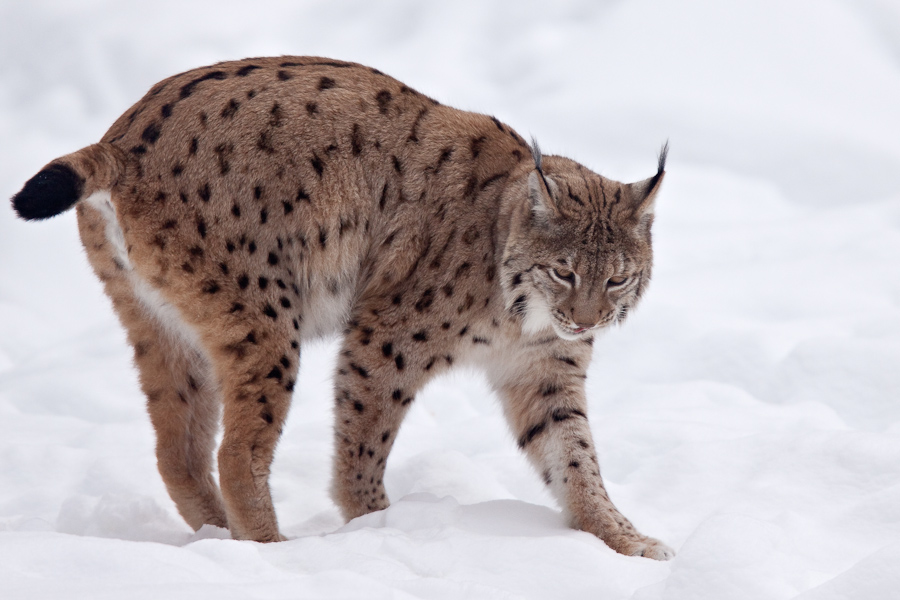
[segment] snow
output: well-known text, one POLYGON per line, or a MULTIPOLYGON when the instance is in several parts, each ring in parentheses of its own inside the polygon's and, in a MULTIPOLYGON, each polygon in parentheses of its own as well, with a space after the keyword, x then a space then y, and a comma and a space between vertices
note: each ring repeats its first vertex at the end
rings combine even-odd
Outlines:
POLYGON ((612 178, 635 181, 653 174, 656 150, 668 137, 672 150, 654 227, 657 268, 643 304, 626 325, 599 340, 589 375, 590 418, 610 496, 639 529, 675 547, 679 556, 667 563, 617 555, 591 535, 567 529, 553 501, 519 452, 481 375, 464 371, 432 383, 417 399, 394 448, 385 480, 393 507, 344 524, 329 496, 333 343, 308 349, 271 480, 285 544, 238 542, 212 526, 193 533, 179 517, 156 471, 152 434, 123 334, 84 257, 72 212, 38 225, 16 221, 11 210, 0 210, 0 598, 469 598, 798 599, 895 598, 900 582, 900 162, 900 5, 894 0, 704 0, 417 2, 412 0, 305 2, 45 0, 0 3, 0 190, 8 198, 48 160, 91 143, 156 81, 187 68, 250 55, 313 54, 369 63, 449 105, 494 114, 524 135, 535 134, 546 152, 565 154, 612 178))

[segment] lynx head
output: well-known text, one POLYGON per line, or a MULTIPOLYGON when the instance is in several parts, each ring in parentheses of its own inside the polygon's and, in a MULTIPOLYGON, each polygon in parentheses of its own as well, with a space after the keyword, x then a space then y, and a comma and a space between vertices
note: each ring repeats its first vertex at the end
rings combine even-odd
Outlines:
POLYGON ((503 290, 508 310, 522 318, 525 332, 533 333, 550 328, 563 339, 571 340, 590 337, 600 329, 623 321, 641 296, 650 278, 652 262, 651 231, 655 198, 664 175, 667 145, 660 152, 657 175, 638 183, 624 184, 607 179, 568 159, 552 156, 542 158, 536 142, 533 146, 535 167, 521 183, 517 194, 526 196, 512 222, 501 269, 503 290))

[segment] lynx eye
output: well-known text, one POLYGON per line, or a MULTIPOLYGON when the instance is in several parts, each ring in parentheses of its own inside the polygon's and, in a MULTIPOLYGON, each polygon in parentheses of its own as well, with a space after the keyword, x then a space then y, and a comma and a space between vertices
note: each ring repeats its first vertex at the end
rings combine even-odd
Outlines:
POLYGON ((628 279, 628 277, 623 275, 613 276, 608 279, 608 286, 613 287, 623 285, 628 279))
POLYGON ((557 269, 553 268, 552 273, 556 279, 563 281, 574 287, 576 282, 575 275, 572 271, 565 269, 557 269))

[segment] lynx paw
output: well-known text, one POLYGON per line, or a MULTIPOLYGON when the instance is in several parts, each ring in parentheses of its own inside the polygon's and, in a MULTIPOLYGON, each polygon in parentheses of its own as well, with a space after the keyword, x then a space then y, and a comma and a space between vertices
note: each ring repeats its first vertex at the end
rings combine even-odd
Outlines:
POLYGON ((609 544, 611 548, 622 554, 633 556, 639 556, 656 560, 666 561, 672 559, 675 555, 675 551, 660 541, 649 537, 641 537, 639 538, 629 538, 616 540, 609 544))

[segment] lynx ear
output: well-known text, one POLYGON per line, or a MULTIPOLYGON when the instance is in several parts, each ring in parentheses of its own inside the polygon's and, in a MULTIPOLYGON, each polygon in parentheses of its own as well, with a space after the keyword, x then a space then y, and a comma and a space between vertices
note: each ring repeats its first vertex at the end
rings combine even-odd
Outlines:
POLYGON ((528 181, 528 195, 532 212, 537 216, 548 216, 557 215, 558 212, 553 198, 558 188, 551 178, 544 177, 537 171, 533 171, 529 174, 528 181))
POLYGON ((630 184, 626 186, 629 190, 634 210, 633 215, 639 221, 654 214, 655 204, 655 199, 660 187, 665 174, 665 165, 669 148, 668 141, 663 145, 658 158, 658 171, 654 176, 645 180, 630 184))
POLYGON ((536 139, 532 138, 531 150, 535 165, 535 170, 530 173, 528 179, 528 193, 532 212, 537 216, 545 216, 554 215, 558 213, 554 199, 558 192, 558 187, 552 179, 545 176, 542 167, 542 156, 536 139))

